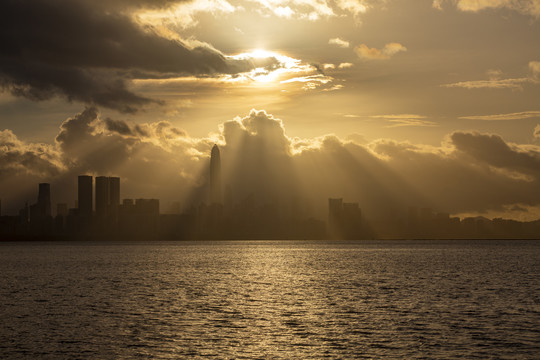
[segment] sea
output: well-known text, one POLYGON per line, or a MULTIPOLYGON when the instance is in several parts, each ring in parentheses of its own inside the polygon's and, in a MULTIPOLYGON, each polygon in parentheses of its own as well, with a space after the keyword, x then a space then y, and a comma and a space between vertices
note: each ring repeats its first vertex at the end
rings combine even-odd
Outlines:
POLYGON ((0 359, 391 359, 540 359, 540 241, 483 240, 401 241, 219 241, 167 242, 0 242, 0 359))

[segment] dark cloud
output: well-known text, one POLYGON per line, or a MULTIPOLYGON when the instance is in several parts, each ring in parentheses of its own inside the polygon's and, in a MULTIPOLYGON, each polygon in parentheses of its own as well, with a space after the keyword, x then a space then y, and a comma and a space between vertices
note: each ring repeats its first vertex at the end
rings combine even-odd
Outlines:
POLYGON ((62 123, 60 127, 60 131, 55 140, 65 152, 69 152, 89 140, 89 138, 92 128, 90 124, 98 119, 98 110, 94 107, 89 107, 72 118, 69 118, 62 123))
MULTIPOLYGON (((133 151, 132 146, 134 143, 134 139, 126 139, 120 135, 116 128, 112 131, 108 130, 109 125, 111 121, 102 121, 99 116, 99 113, 95 107, 89 107, 80 113, 62 123, 59 133, 56 138, 57 146, 62 150, 64 161, 68 167, 81 173, 90 172, 95 172, 106 174, 113 172, 127 160, 133 151), (100 127, 106 129, 105 133, 99 130, 100 127)), ((114 122, 117 126, 120 122, 114 122)))
POLYGON ((133 135, 133 133, 130 127, 126 122, 119 120, 115 120, 108 118, 104 120, 106 127, 107 131, 115 132, 121 135, 133 135))
POLYGON ((475 133, 470 133, 456 132, 451 135, 451 139, 457 150, 461 151, 473 157, 479 161, 495 167, 516 171, 526 174, 540 174, 540 153, 533 150, 523 151, 513 148, 509 145, 498 135, 490 135, 475 133))
POLYGON ((37 196, 37 190, 35 196, 33 193, 37 188, 37 184, 45 179, 48 181, 62 175, 66 170, 63 164, 61 153, 53 146, 45 144, 28 143, 20 140, 11 130, 2 130, 0 133, 0 197, 3 209, 7 209, 14 213, 17 210, 23 207, 25 201, 34 201, 37 196))
POLYGON ((24 96, 33 100, 42 100, 61 95, 69 99, 111 108, 124 112, 133 112, 142 106, 158 101, 136 95, 128 89, 126 81, 134 77, 161 77, 187 75, 204 76, 223 73, 231 74, 250 69, 254 66, 248 61, 227 59, 222 54, 207 46, 190 47, 178 41, 161 37, 150 28, 143 28, 121 10, 121 6, 166 6, 168 1, 153 2, 147 1, 128 2, 124 1, 100 2, 101 6, 94 6, 94 2, 73 0, 5 0, 0 3, 0 86, 18 96, 24 96))
POLYGON ((23 175, 27 175, 41 177, 53 177, 57 175, 61 172, 61 163, 59 154, 54 148, 46 144, 29 144, 19 140, 13 132, 9 130, 4 130, 0 132, 0 179, 4 179, 23 175))

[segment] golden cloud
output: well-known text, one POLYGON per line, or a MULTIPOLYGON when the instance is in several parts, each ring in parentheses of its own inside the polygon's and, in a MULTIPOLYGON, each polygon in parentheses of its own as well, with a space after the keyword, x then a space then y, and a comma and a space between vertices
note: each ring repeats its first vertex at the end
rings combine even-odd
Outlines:
POLYGON ((374 48, 370 48, 366 45, 362 44, 356 47, 355 51, 358 56, 363 59, 374 60, 386 60, 391 58, 391 57, 399 52, 407 51, 407 48, 401 44, 393 42, 387 44, 381 49, 374 48))

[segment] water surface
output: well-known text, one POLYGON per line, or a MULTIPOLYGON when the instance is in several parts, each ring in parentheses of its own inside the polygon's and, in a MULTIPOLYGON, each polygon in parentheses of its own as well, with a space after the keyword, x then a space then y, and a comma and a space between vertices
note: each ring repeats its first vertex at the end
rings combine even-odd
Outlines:
POLYGON ((321 242, 299 241, 240 241, 236 242, 124 243, 0 243, 0 352, 3 358, 207 358, 271 358, 275 359, 336 358, 436 358, 445 359, 472 358, 533 359, 540 355, 540 241, 381 241, 321 242))

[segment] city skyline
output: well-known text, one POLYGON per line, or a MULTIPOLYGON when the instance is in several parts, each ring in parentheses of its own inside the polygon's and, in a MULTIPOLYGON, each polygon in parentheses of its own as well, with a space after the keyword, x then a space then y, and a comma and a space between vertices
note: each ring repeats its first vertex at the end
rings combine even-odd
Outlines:
POLYGON ((5 240, 41 239, 72 240, 199 240, 210 239, 219 240, 242 239, 326 239, 343 240, 376 239, 527 239, 540 237, 540 220, 525 222, 499 218, 491 220, 484 217, 469 217, 461 219, 433 209, 410 206, 406 209, 382 206, 377 213, 362 212, 358 202, 348 202, 341 198, 328 198, 327 221, 318 218, 307 200, 295 194, 283 202, 283 197, 268 199, 265 193, 251 193, 235 200, 228 185, 224 202, 221 190, 221 159, 218 144, 213 144, 208 166, 209 174, 202 199, 181 207, 179 203, 168 212, 163 213, 160 208, 160 199, 124 198, 121 202, 120 177, 95 176, 77 175, 77 199, 73 208, 64 203, 57 203, 55 215, 51 210, 51 187, 49 183, 39 183, 37 202, 29 206, 28 201, 16 216, 0 216, 0 236, 5 240))

